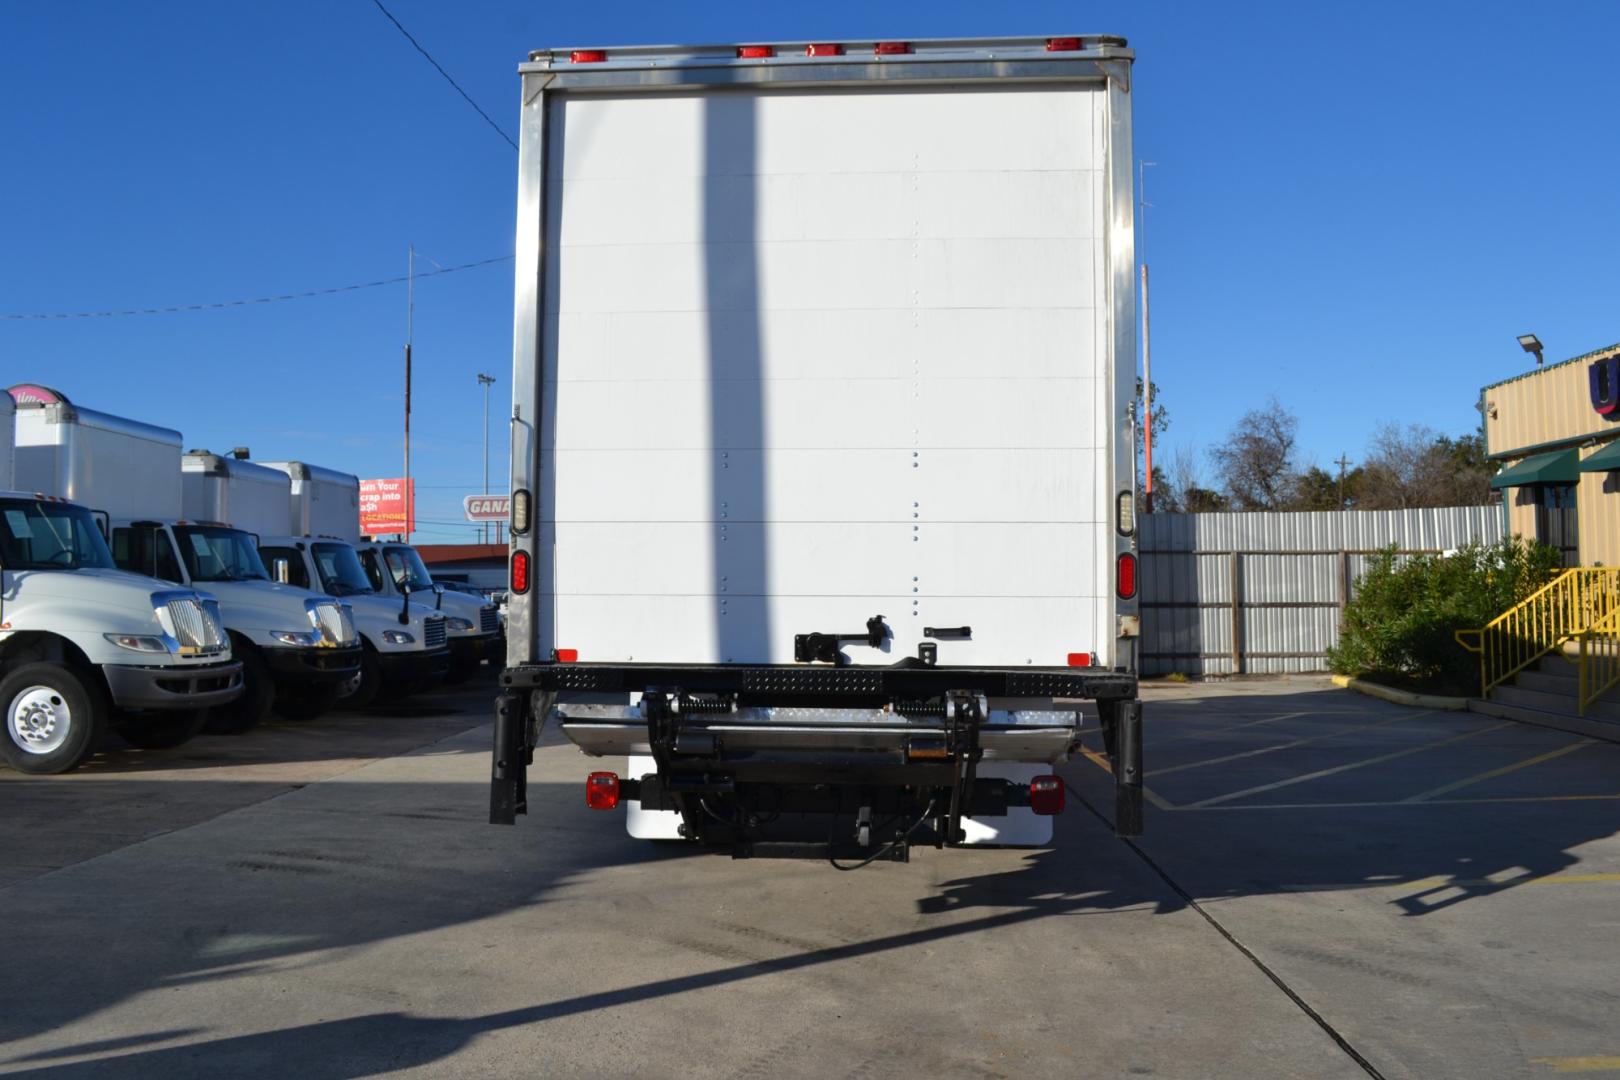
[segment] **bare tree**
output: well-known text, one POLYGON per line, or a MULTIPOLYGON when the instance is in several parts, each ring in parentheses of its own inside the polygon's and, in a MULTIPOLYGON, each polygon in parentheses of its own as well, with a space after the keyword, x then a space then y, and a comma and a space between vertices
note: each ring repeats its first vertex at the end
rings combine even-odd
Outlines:
POLYGON ((1297 438, 1297 418, 1271 397, 1265 408, 1251 411, 1238 422, 1224 444, 1210 452, 1217 472, 1234 508, 1240 510, 1275 510, 1288 508, 1298 481, 1295 454, 1297 438))
POLYGON ((1490 500, 1489 480, 1492 469, 1483 457, 1483 443, 1474 435, 1454 440, 1420 424, 1401 426, 1387 422, 1374 433, 1362 471, 1357 506, 1366 509, 1397 509, 1482 504, 1490 500))

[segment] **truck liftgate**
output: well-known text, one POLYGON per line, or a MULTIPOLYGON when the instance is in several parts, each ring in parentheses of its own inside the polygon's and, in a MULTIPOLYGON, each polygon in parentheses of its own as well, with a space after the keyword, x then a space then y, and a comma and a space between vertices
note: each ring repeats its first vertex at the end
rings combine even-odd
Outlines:
POLYGON ((555 716, 569 738, 589 754, 650 755, 657 771, 621 780, 608 773, 592 773, 592 783, 612 784, 611 801, 637 799, 644 808, 679 812, 685 839, 732 844, 734 855, 871 853, 885 840, 884 857, 901 858, 913 833, 929 824, 937 847, 962 841, 962 818, 1005 816, 1009 807, 1031 806, 1039 815, 1062 807, 1062 792, 980 778, 977 766, 986 759, 1061 761, 1078 745, 1080 699, 1094 701, 1115 775, 1115 835, 1139 836, 1142 828, 1141 711, 1134 674, 1047 668, 1004 669, 928 666, 676 665, 551 663, 507 669, 496 708, 490 822, 510 825, 526 808, 527 770, 546 719, 555 716), (760 838, 782 813, 846 816, 855 829, 849 843, 766 842, 760 838), (989 703, 1039 703, 1043 710, 1018 714, 989 708, 989 703), (1028 717, 1071 717, 1063 722, 1029 723, 1028 717), (888 833, 874 820, 888 817, 888 833))

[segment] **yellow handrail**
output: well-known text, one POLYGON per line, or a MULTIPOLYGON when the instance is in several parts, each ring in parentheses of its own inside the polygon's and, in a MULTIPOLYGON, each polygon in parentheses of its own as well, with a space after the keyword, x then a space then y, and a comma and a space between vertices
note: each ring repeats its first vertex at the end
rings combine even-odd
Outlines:
POLYGON ((1620 606, 1579 633, 1579 688, 1578 703, 1580 715, 1584 716, 1589 706, 1612 687, 1620 683, 1620 606))
MULTIPOLYGON (((1459 645, 1480 655, 1481 696, 1569 641, 1581 639, 1582 696, 1586 691, 1586 677, 1589 667, 1595 679, 1608 651, 1602 642, 1620 638, 1620 623, 1606 629, 1620 611, 1620 567, 1570 568, 1480 629, 1456 631, 1455 637, 1459 645), (1587 634, 1594 634, 1589 651, 1587 634)), ((1607 685, 1593 692, 1594 699, 1607 685)), ((1620 661, 1615 676, 1620 679, 1620 661)))

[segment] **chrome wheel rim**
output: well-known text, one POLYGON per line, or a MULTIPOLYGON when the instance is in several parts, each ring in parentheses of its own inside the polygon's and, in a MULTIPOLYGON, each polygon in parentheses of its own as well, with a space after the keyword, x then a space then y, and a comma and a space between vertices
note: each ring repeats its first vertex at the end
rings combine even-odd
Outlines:
POLYGON ((26 752, 34 754, 48 754, 58 749, 66 742, 72 727, 71 711, 63 695, 57 690, 49 686, 37 685, 24 689, 11 700, 7 713, 8 732, 13 742, 26 752))

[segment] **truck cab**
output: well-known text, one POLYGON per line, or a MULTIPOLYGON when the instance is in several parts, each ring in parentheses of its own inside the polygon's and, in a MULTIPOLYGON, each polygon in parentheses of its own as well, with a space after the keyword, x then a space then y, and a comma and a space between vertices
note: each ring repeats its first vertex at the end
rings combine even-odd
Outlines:
POLYGON ((361 641, 361 661, 357 677, 352 682, 344 704, 361 707, 429 688, 443 680, 449 668, 450 652, 446 641, 447 619, 421 598, 406 594, 397 599, 376 595, 354 547, 340 536, 261 536, 259 553, 275 577, 298 587, 317 589, 340 598, 351 610, 361 641))
POLYGON ((447 681, 454 683, 470 678, 487 658, 499 667, 504 657, 504 641, 498 612, 494 605, 478 597, 446 588, 434 581, 419 552, 409 544, 385 541, 361 542, 358 550, 369 580, 379 595, 401 598, 406 587, 425 599, 431 595, 434 608, 446 616, 450 663, 447 681))

